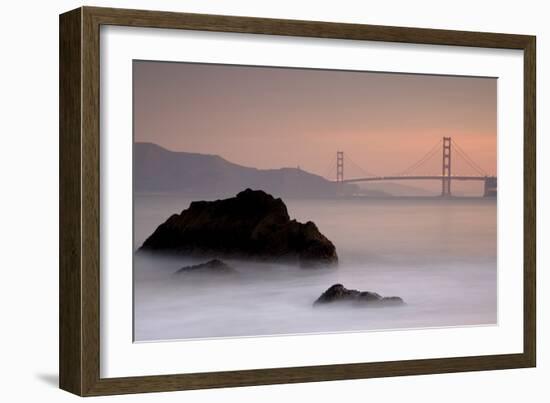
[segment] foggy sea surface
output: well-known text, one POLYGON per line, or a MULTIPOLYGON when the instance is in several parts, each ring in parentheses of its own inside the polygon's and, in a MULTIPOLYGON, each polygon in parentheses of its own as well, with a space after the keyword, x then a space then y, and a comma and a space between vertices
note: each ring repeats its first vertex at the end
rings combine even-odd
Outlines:
MULTIPOLYGON (((166 258, 136 255, 134 261, 134 341, 279 335, 286 334, 380 330, 497 324, 497 220, 495 199, 395 199, 284 200, 291 217, 303 222, 310 220, 335 244, 339 258, 339 267, 328 269, 307 269, 279 264, 257 263, 223 259, 239 272, 235 277, 211 276, 197 274, 177 276, 171 275, 183 266, 205 262, 210 259, 166 258), (334 283, 341 283, 347 288, 376 292, 384 296, 399 296, 406 302, 405 306, 377 308, 354 307, 346 304, 312 307, 313 302, 334 283)), ((135 249, 168 217, 187 208, 191 200, 180 195, 135 194, 135 217, 134 240, 135 249)))

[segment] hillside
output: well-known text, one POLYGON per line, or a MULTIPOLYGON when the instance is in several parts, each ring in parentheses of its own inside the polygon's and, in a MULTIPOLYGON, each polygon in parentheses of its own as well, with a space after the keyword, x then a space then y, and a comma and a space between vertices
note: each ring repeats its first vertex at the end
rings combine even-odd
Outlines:
MULTIPOLYGON (((152 143, 134 143, 134 187, 136 192, 174 192, 190 194, 194 196, 213 196, 217 197, 233 195, 246 188, 261 189, 274 195, 292 197, 329 197, 337 195, 337 185, 320 176, 295 168, 268 169, 264 170, 242 166, 230 162, 217 155, 170 151, 152 143)), ((347 191, 352 191, 357 187, 346 185, 347 191)))

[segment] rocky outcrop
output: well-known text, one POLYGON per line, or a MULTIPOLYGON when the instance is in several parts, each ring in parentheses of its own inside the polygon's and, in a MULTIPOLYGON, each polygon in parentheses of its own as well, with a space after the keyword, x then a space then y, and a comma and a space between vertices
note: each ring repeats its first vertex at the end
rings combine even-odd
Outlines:
POLYGON ((374 292, 353 290, 355 289, 346 289, 342 284, 334 284, 323 293, 313 304, 316 305, 345 302, 363 306, 397 306, 405 304, 400 297, 383 297, 374 292))
POLYGON ((190 274, 197 274, 220 275, 232 275, 237 273, 235 269, 224 262, 218 259, 213 259, 205 263, 194 265, 184 267, 175 272, 174 275, 178 276, 190 274))
POLYGON ((173 215, 156 229, 152 235, 147 238, 140 250, 155 253, 182 254, 192 256, 229 257, 298 262, 303 267, 337 264, 338 259, 334 244, 321 233, 313 222, 300 223, 290 219, 287 209, 283 201, 262 191, 246 189, 235 197, 221 200, 192 202, 188 209, 173 215))

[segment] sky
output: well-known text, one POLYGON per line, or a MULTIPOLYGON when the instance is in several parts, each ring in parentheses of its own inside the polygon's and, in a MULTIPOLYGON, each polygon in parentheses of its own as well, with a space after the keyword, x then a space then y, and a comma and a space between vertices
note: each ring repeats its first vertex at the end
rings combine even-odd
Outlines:
MULTIPOLYGON (((134 140, 141 142, 152 142, 171 150, 219 155, 232 162, 256 168, 298 167, 334 180, 336 172, 336 151, 344 151, 346 178, 361 176, 366 172, 378 175, 389 175, 401 172, 421 158, 445 136, 450 136, 487 174, 496 174, 497 109, 497 79, 489 78, 423 75, 222 65, 143 61, 133 61, 134 98, 134 140)), ((420 174, 441 174, 441 152, 436 152, 432 158, 414 172, 420 174)), ((472 174, 476 173, 453 151, 453 174, 472 174)))

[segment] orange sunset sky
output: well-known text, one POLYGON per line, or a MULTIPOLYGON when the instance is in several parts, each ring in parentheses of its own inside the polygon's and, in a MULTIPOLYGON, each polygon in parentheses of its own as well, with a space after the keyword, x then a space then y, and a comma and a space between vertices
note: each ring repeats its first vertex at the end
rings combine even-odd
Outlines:
MULTIPOLYGON (((234 163, 259 168, 298 167, 334 180, 337 150, 344 151, 346 156, 346 177, 360 176, 361 172, 351 161, 370 173, 388 175, 402 171, 424 155, 442 136, 451 136, 487 174, 496 174, 497 108, 497 78, 437 76, 221 65, 134 61, 133 70, 134 94, 134 141, 153 142, 171 150, 213 154, 217 154, 234 163)), ((417 174, 440 174, 442 154, 437 153, 417 174)), ((453 174, 475 174, 470 167, 457 157, 453 158, 453 174)))

